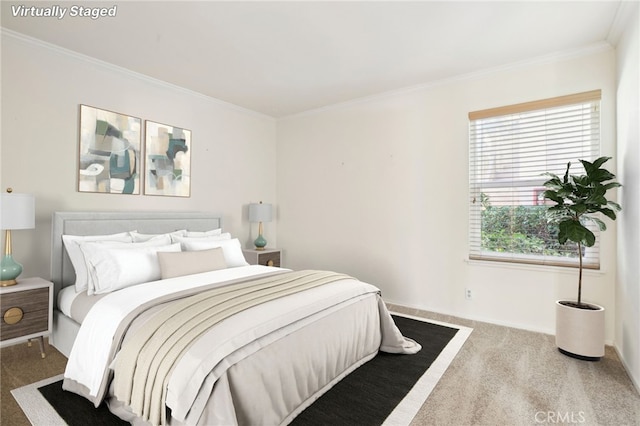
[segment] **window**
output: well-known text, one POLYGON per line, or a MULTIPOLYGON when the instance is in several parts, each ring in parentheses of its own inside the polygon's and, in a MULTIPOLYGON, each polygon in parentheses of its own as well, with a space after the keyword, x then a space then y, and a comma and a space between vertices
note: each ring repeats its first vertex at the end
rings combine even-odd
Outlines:
MULTIPOLYGON (((570 243, 563 245, 557 243, 557 226, 546 223, 546 202, 541 195, 544 190, 545 172, 551 172, 560 176, 564 175, 567 163, 571 162, 571 174, 585 174, 579 159, 592 161, 599 156, 600 138, 600 108, 601 90, 469 113, 470 165, 470 258, 510 262, 572 266, 578 263, 577 247, 570 243)), ((599 269, 599 249, 598 238, 595 246, 582 249, 584 267, 599 269)), ((597 227, 593 232, 598 236, 597 227)))

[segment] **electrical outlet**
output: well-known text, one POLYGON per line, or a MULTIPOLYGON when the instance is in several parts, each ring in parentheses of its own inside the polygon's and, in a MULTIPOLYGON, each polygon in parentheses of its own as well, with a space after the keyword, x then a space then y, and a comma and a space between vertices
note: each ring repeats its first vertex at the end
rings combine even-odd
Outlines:
POLYGON ((472 290, 468 288, 466 289, 465 290, 465 297, 468 301, 469 300, 473 298, 472 290))

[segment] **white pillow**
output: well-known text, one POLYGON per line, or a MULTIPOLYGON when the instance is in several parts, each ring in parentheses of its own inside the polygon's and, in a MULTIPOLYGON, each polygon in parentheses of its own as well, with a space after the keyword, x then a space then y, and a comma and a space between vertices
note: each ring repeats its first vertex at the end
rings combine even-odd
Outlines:
POLYGON ((216 241, 209 240, 209 241, 190 240, 182 243, 185 251, 193 251, 210 249, 218 247, 222 247, 227 267, 232 267, 245 266, 249 265, 244 256, 239 240, 237 239, 220 240, 216 241))
POLYGON ((191 241, 201 242, 205 242, 225 240, 231 240, 231 233, 222 233, 224 234, 217 235, 198 237, 180 236, 174 235, 170 236, 173 243, 181 243, 183 250, 186 250, 184 243, 191 241))
POLYGON ((92 276, 92 282, 93 286, 88 288, 88 294, 103 294, 134 285, 161 279, 161 274, 157 252, 180 252, 180 243, 163 246, 150 246, 134 248, 108 247, 104 250, 97 250, 90 254, 87 260, 89 267, 89 272, 92 276))
POLYGON ((94 278, 91 272, 91 266, 87 260, 89 257, 96 256, 103 256, 105 251, 111 248, 118 248, 135 249, 143 247, 165 246, 173 244, 169 235, 159 235, 150 238, 149 240, 141 242, 131 242, 105 241, 84 242, 80 244, 80 249, 82 252, 85 263, 86 270, 88 271, 87 282, 87 290, 90 295, 95 287, 93 281, 94 278))
POLYGON ((185 236, 190 237, 201 237, 212 236, 221 235, 222 233, 222 229, 220 228, 219 228, 207 231, 186 231, 185 236))
POLYGON ((129 233, 131 236, 134 242, 142 242, 147 241, 152 238, 161 236, 165 236, 165 235, 170 237, 172 235, 183 236, 186 234, 186 230, 179 230, 168 233, 160 234, 144 234, 133 231, 129 233))
POLYGON ((77 293, 87 290, 88 282, 88 275, 83 254, 80 248, 80 244, 84 242, 95 241, 104 241, 106 240, 124 242, 131 242, 132 239, 128 232, 106 235, 83 236, 69 235, 62 235, 63 242, 75 271, 76 277, 75 285, 77 293))
POLYGON ((222 247, 214 248, 213 249, 187 252, 157 252, 162 278, 163 279, 223 269, 227 268, 222 247))

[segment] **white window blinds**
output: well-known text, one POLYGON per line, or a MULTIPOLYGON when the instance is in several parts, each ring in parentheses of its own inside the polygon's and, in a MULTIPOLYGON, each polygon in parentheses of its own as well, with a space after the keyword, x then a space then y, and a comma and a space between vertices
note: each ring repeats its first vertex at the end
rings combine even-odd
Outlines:
MULTIPOLYGON (((601 90, 469 113, 470 167, 469 173, 470 193, 470 226, 469 230, 470 258, 511 262, 560 265, 578 265, 577 247, 570 243, 563 245, 557 243, 557 226, 547 223, 545 201, 542 196, 547 178, 543 173, 551 172, 560 176, 564 175, 567 163, 571 162, 571 174, 584 174, 579 158, 591 161, 598 157, 600 144, 600 108, 601 90)), ((583 249, 584 267, 599 269, 599 237, 595 246, 583 249)), ((598 228, 592 230, 598 236, 598 228)))

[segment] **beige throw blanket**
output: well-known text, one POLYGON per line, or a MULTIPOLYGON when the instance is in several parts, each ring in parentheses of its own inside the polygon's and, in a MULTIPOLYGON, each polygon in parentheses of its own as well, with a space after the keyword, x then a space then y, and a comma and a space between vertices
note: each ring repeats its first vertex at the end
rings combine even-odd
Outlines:
POLYGON ((130 406, 134 413, 155 425, 166 422, 165 400, 168 379, 175 364, 193 341, 214 325, 239 312, 265 302, 349 277, 343 274, 321 271, 296 271, 205 291, 178 301, 165 308, 146 323, 123 346, 118 354, 114 364, 114 393, 117 399, 130 406))

